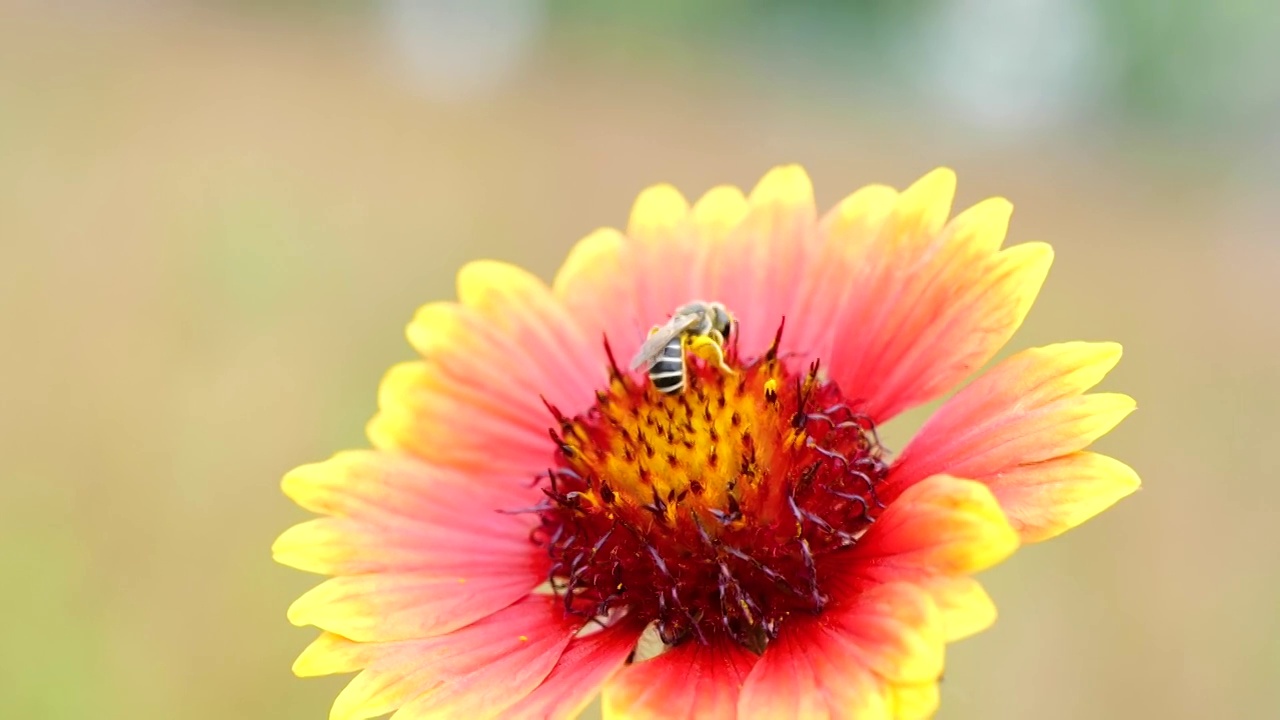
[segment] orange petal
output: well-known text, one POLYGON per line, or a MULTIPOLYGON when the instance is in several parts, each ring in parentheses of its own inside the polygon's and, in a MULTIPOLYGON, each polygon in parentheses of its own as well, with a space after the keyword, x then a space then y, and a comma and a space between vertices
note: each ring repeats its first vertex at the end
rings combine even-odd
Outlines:
POLYGON ((664 322, 676 307, 697 298, 694 282, 695 259, 699 252, 700 224, 692 218, 688 202, 673 186, 661 184, 646 189, 638 197, 631 213, 626 235, 609 228, 598 230, 579 242, 573 249, 555 278, 554 292, 572 316, 577 318, 589 341, 600 349, 605 335, 615 355, 625 362, 641 344, 652 327, 664 322))
MULTIPOLYGON (((966 274, 963 268, 940 269, 937 282, 949 287, 944 291, 921 290, 922 297, 916 309, 894 322, 898 329, 886 354, 880 356, 871 378, 874 382, 867 414, 886 419, 943 395, 986 363, 1004 346, 1026 317, 1047 275, 1054 256, 1051 247, 1046 244, 1033 242, 1007 248, 966 274)), ((901 296, 904 302, 915 294, 914 288, 901 296)))
POLYGON ((946 643, 954 642, 976 634, 990 627, 996 619, 997 611, 993 601, 980 584, 970 576, 940 574, 932 568, 888 564, 851 570, 846 583, 836 583, 838 595, 851 596, 879 583, 890 582, 908 582, 919 588, 932 599, 940 614, 946 643))
POLYGON ((701 296, 725 303, 738 321, 739 345, 747 355, 762 353, 774 336, 781 320, 791 306, 816 244, 817 224, 813 187, 807 173, 798 164, 772 168, 749 194, 745 206, 734 204, 735 214, 741 212, 740 221, 717 242, 704 242, 705 251, 700 260, 701 296))
POLYGON ((539 399, 529 388, 515 388, 512 377, 487 383, 479 370, 468 380, 447 369, 437 357, 434 361, 416 361, 397 364, 386 373, 378 391, 378 413, 368 422, 367 433, 374 447, 391 452, 412 453, 436 465, 480 474, 529 475, 544 467, 555 451, 546 430, 554 422, 545 407, 536 409, 527 401, 539 399))
POLYGON ((879 423, 906 409, 936 398, 990 359, 1021 324, 1047 273, 1053 254, 1047 245, 1032 243, 998 251, 1007 226, 1009 205, 1002 199, 992 199, 975 206, 944 226, 954 192, 954 174, 944 169, 931 173, 899 195, 888 218, 879 222, 888 193, 870 193, 859 214, 870 222, 846 223, 829 216, 823 223, 826 239, 817 261, 822 268, 806 300, 799 306, 812 315, 817 308, 828 307, 826 340, 807 331, 796 339, 824 351, 831 342, 828 370, 848 396, 860 399, 864 411, 879 423))
MULTIPOLYGON (((542 281, 524 269, 508 263, 485 260, 471 262, 462 267, 457 276, 457 289, 459 304, 474 311, 487 322, 509 337, 516 346, 528 349, 535 348, 569 353, 571 357, 523 358, 552 377, 577 361, 574 351, 581 351, 585 342, 576 324, 542 281)), ((594 367, 595 362, 586 362, 583 369, 594 367)), ((587 384, 585 389, 590 393, 595 384, 587 384)), ((575 382, 586 382, 588 378, 575 378, 575 382)))
POLYGON ((1020 502, 1018 521, 1024 539, 1041 539, 1063 531, 1062 522, 1081 522, 1133 490, 1137 482, 1127 468, 1092 460, 1079 461, 1082 465, 1040 465, 1041 472, 1019 470, 1020 466, 1037 464, 1082 450, 1117 424, 1134 409, 1134 400, 1121 394, 1082 394, 1098 382, 1120 359, 1120 347, 1113 343, 1074 342, 1027 350, 1010 357, 958 393, 933 415, 904 451, 892 469, 884 496, 890 497, 923 478, 943 472, 993 484, 999 480, 1004 486, 1003 497, 1015 497, 1009 486, 1021 482, 1046 485, 1054 492, 1026 492, 1017 496, 1020 502), (1078 487, 1071 491, 1071 470, 1080 470, 1078 487), (1072 506, 1059 509, 1052 504, 1062 501, 1072 506))
MULTIPOLYGON (((667 183, 646 188, 638 197, 633 207, 627 227, 629 265, 617 282, 630 282, 634 290, 638 323, 645 330, 666 320, 676 307, 694 299, 693 269, 698 250, 698 237, 690 218, 690 204, 677 189, 667 183)), ((631 345, 638 346, 645 338, 644 332, 634 339, 631 345)), ((629 355, 635 348, 625 345, 623 353, 629 355)))
POLYGON ((986 486, 978 482, 945 476, 936 476, 909 488, 891 503, 843 561, 854 572, 888 580, 899 570, 907 570, 911 578, 917 577, 913 571, 925 571, 929 574, 957 575, 973 573, 987 568, 1007 558, 1017 548, 1018 538, 991 492, 986 486))
POLYGON ((628 359, 654 326, 663 323, 677 306, 703 297, 695 279, 699 256, 741 218, 736 206, 746 204, 737 188, 717 188, 707 194, 693 210, 675 187, 664 184, 645 189, 635 202, 626 236, 613 229, 599 229, 575 245, 556 277, 553 290, 594 341, 605 335, 618 358, 628 359))
POLYGON ((940 612, 946 641, 951 642, 979 632, 993 624, 997 612, 990 598, 978 583, 966 575, 1001 561, 1016 549, 1018 538, 989 489, 977 482, 937 476, 915 486, 894 501, 849 554, 828 566, 839 594, 855 597, 871 583, 908 582, 926 592, 940 612))
POLYGON ((713 640, 710 644, 704 645, 694 641, 684 643, 654 658, 627 666, 606 684, 603 695, 604 715, 605 720, 689 720, 716 719, 733 720, 738 706, 739 689, 756 659, 750 652, 730 642, 713 640))
POLYGON ((487 260, 466 265, 458 275, 459 304, 435 303, 423 307, 406 330, 411 343, 425 356, 422 362, 401 364, 388 373, 379 392, 379 414, 369 423, 369 437, 377 448, 409 451, 434 462, 480 471, 533 473, 541 470, 554 449, 545 433, 550 421, 540 397, 572 414, 589 407, 607 375, 600 339, 588 340, 575 319, 540 280, 517 267, 487 260))
POLYGON ((833 344, 848 339, 832 334, 832 317, 849 303, 856 287, 851 280, 850 269, 860 267, 870 255, 868 247, 879 235, 880 229, 891 213, 898 195, 897 191, 885 185, 868 185, 849 195, 821 219, 813 261, 809 263, 802 276, 794 306, 787 316, 786 341, 788 346, 807 358, 831 358, 833 344))
POLYGON ((603 228, 594 232, 574 245, 553 281, 553 292, 580 325, 587 339, 601 347, 605 338, 624 363, 654 324, 660 322, 661 318, 641 317, 638 310, 635 284, 631 281, 634 265, 628 240, 623 234, 611 228, 603 228))
POLYGON ((594 698, 601 688, 623 665, 628 655, 634 648, 643 628, 623 622, 592 634, 577 638, 571 642, 551 672, 538 688, 506 711, 507 717, 531 720, 570 720, 579 716, 584 707, 594 698))
POLYGON ((302 570, 334 575, 352 575, 368 573, 429 571, 453 577, 467 577, 479 572, 508 573, 522 577, 541 561, 536 548, 527 538, 537 521, 531 514, 515 514, 501 511, 522 509, 530 499, 472 482, 469 477, 442 472, 410 493, 388 494, 380 497, 381 507, 367 500, 379 492, 372 488, 343 493, 356 485, 334 488, 304 483, 302 476, 325 477, 325 470, 309 466, 290 475, 285 487, 306 506, 334 513, 338 516, 313 519, 286 530, 273 544, 273 555, 278 562, 302 570), (409 497, 402 512, 385 507, 388 502, 409 497))
POLYGON ((607 334, 617 355, 629 357, 654 325, 662 324, 676 307, 695 299, 723 301, 739 320, 740 341, 747 352, 761 351, 772 337, 782 316, 787 312, 811 255, 816 224, 812 185, 803 169, 793 165, 771 169, 747 198, 736 187, 719 186, 706 193, 692 208, 676 188, 662 183, 642 191, 632 211, 625 238, 610 230, 597 231, 576 246, 555 281, 555 295, 562 299, 591 335, 607 334))
POLYGON ((454 631, 506 607, 529 593, 546 578, 546 561, 544 552, 517 559, 510 567, 478 567, 469 572, 459 571, 452 574, 424 571, 345 576, 329 579, 302 596, 289 607, 288 618, 295 625, 312 625, 361 642, 407 640, 431 637, 454 631))
POLYGON ((468 568, 497 569, 510 566, 515 558, 527 557, 529 553, 528 526, 513 532, 501 524, 485 527, 478 523, 434 524, 420 529, 388 528, 345 518, 318 518, 295 525, 280 535, 272 546, 273 559, 281 564, 308 572, 331 575, 428 570, 441 573, 463 572, 468 568))
POLYGON ((1112 458, 1090 452, 1077 452, 1050 460, 1021 465, 992 477, 988 483, 1013 525, 1028 543, 1048 539, 1082 523, 1138 489, 1141 481, 1130 467, 1112 458))
POLYGON ((549 674, 581 622, 565 616, 555 598, 532 596, 461 630, 431 639, 381 644, 380 655, 338 695, 330 714, 331 720, 363 720, 394 711, 400 720, 433 717, 495 717, 535 689, 549 674))
POLYGON ((282 480, 283 492, 305 509, 321 514, 391 523, 398 521, 412 521, 437 515, 442 502, 458 506, 495 508, 532 501, 537 495, 520 487, 520 480, 475 477, 431 465, 413 456, 372 450, 352 450, 338 453, 325 461, 303 465, 288 472, 282 480))

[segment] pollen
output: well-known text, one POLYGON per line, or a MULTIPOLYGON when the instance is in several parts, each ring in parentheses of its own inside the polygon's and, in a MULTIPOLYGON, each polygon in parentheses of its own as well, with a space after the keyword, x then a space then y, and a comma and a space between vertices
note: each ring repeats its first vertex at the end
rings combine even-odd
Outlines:
POLYGON ((775 636, 780 622, 792 613, 820 614, 825 605, 823 561, 852 547, 882 509, 875 492, 887 472, 873 424, 846 401, 835 384, 823 379, 817 363, 793 369, 777 355, 778 338, 765 354, 743 362, 732 347, 725 353, 730 372, 690 356, 687 387, 675 394, 659 393, 641 376, 626 375, 613 366, 609 386, 598 393, 595 405, 573 418, 551 406, 555 426, 549 430, 559 449, 543 480, 547 499, 537 510, 542 518, 533 540, 546 548, 551 558, 550 582, 570 612, 596 618, 619 612, 653 625, 667 645, 723 634, 758 652, 775 636))

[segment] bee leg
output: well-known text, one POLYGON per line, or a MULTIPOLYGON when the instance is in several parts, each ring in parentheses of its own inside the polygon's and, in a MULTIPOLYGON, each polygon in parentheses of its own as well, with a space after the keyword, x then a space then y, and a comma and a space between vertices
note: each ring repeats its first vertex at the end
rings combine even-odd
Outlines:
POLYGON ((696 336, 689 340, 689 350, 727 374, 732 375, 737 374, 734 370, 728 367, 725 363, 722 345, 711 336, 696 336))

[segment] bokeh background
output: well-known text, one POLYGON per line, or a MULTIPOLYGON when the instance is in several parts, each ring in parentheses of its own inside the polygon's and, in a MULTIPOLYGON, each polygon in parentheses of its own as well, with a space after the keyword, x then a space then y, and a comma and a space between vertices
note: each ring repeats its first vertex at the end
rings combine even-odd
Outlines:
MULTIPOLYGON (((278 531, 305 517, 277 489, 284 470, 359 445, 382 370, 411 354, 401 330, 419 303, 451 296, 453 272, 468 259, 497 256, 549 277, 571 244, 596 226, 624 224, 632 197, 649 183, 671 180, 692 196, 721 181, 750 185, 772 164, 798 160, 810 169, 824 207, 868 181, 904 185, 938 164, 959 170, 961 206, 998 193, 1016 202, 1011 241, 1050 240, 1059 260, 1015 348, 1074 338, 1122 340, 1127 356, 1104 387, 1136 395, 1140 410, 1099 446, 1136 466, 1146 487, 1112 511, 1061 539, 1028 549, 984 576, 1003 613, 993 630, 951 648, 941 719, 1280 718, 1280 319, 1280 2, 1179 3, 1132 0, 866 0, 858 2, 494 0, 343 2, 0 2, 0 644, 0 718, 323 718, 343 679, 294 680, 288 665, 314 632, 287 625, 284 608, 318 579, 271 564, 268 547, 278 531)), ((900 448, 919 412, 889 428, 890 444, 900 448)))

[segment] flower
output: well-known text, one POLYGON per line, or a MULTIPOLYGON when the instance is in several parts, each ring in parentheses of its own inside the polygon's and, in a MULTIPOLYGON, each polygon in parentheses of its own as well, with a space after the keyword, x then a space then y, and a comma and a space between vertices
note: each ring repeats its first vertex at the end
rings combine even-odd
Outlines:
POLYGON ((919 718, 935 712, 945 644, 991 625, 995 606, 971 575, 1002 560, 1022 541, 1040 541, 1077 525, 1136 489, 1139 479, 1125 464, 1084 450, 1134 408, 1123 394, 1086 394, 1121 356, 1115 344, 1074 342, 1028 350, 1002 361, 947 400, 894 460, 880 444, 876 427, 906 409, 937 399, 993 357, 1022 323, 1048 271, 1052 250, 1039 242, 1001 248, 1012 206, 1002 198, 983 201, 948 221, 955 183, 951 170, 935 170, 901 193, 880 185, 864 187, 819 218, 806 172, 791 165, 769 171, 748 198, 731 186, 714 188, 692 206, 667 184, 647 189, 636 202, 626 233, 601 229, 577 244, 550 286, 516 267, 492 261, 469 263, 458 275, 458 300, 421 307, 406 331, 421 359, 395 366, 384 379, 368 434, 374 449, 347 452, 287 474, 283 490, 303 507, 324 515, 288 529, 273 546, 278 562, 332 577, 295 601, 289 620, 324 631, 293 666, 302 676, 361 671, 334 702, 331 718, 571 717, 602 690, 606 718, 919 718), (676 336, 686 382, 677 392, 661 393, 643 373, 619 366, 680 306, 692 300, 722 302, 736 320, 723 343, 698 322, 676 336))

